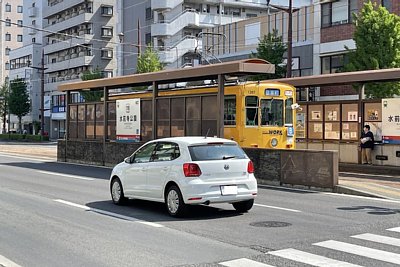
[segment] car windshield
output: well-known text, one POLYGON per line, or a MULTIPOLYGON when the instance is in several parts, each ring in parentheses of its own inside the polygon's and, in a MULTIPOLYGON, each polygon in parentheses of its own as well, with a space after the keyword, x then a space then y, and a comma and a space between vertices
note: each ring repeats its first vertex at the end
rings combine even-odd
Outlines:
POLYGON ((190 146, 189 149, 190 154, 193 161, 221 160, 234 159, 232 158, 239 159, 243 159, 247 158, 246 154, 240 147, 235 144, 205 144, 207 145, 202 145, 190 146))

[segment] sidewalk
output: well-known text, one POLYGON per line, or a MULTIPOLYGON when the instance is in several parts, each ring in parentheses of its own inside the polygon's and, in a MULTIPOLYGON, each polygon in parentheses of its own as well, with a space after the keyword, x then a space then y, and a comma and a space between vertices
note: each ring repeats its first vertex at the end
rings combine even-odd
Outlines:
MULTIPOLYGON (((376 197, 400 200, 400 167, 352 164, 339 164, 339 184, 334 192, 356 195, 376 197)), ((57 142, 28 143, 16 142, 0 142, 0 153, 7 153, 21 155, 43 157, 56 160, 57 156, 57 142)))

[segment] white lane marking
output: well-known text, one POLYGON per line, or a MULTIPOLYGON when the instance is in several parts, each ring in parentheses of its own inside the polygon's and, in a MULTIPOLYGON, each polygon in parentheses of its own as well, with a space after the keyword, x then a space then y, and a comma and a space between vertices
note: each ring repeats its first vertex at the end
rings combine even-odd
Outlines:
POLYGON ((397 228, 393 228, 387 229, 388 231, 399 232, 400 232, 400 227, 395 227, 397 228))
POLYGON ((260 204, 254 204, 254 206, 262 207, 267 208, 282 210, 286 211, 295 212, 299 213, 303 211, 292 209, 284 208, 282 207, 272 206, 260 204))
POLYGON ((67 201, 59 199, 55 199, 54 201, 60 203, 74 207, 82 209, 88 211, 92 211, 101 214, 106 215, 117 218, 142 224, 158 228, 164 227, 163 225, 146 221, 141 220, 133 217, 123 215, 111 212, 89 207, 85 205, 82 205, 67 201))
POLYGON ((326 241, 313 244, 314 245, 335 250, 353 254, 373 259, 387 262, 395 264, 400 264, 400 254, 398 254, 381 250, 369 248, 357 245, 331 240, 326 241))
POLYGON ((6 153, 0 152, 0 156, 12 158, 27 160, 37 161, 42 162, 54 162, 57 160, 53 158, 41 157, 37 157, 27 156, 29 157, 23 156, 16 156, 12 154, 8 154, 6 153))
POLYGON ((341 261, 336 260, 321 256, 309 253, 294 249, 288 248, 290 249, 285 249, 276 251, 268 252, 268 254, 281 257, 287 259, 302 263, 307 264, 314 266, 318 266, 341 267, 361 267, 361 266, 341 261))
POLYGON ((21 266, 12 261, 1 255, 0 256, 0 266, 9 267, 21 267, 21 266))
POLYGON ((351 236, 351 237, 364 240, 380 243, 400 247, 400 239, 395 238, 391 237, 384 236, 367 233, 358 235, 351 236))
POLYGON ((371 197, 362 196, 345 194, 338 193, 324 192, 312 190, 303 189, 291 188, 279 186, 265 185, 261 185, 260 188, 276 188, 281 190, 290 191, 306 192, 320 194, 338 197, 358 198, 359 199, 372 200, 380 202, 396 203, 400 203, 400 200, 391 199, 387 199, 371 197))
POLYGON ((242 259, 233 260, 219 263, 221 265, 229 267, 272 267, 274 266, 269 265, 259 262, 244 258, 240 258, 242 259))
POLYGON ((62 174, 54 172, 44 171, 37 171, 40 173, 45 174, 58 176, 71 178, 76 179, 91 181, 96 180, 93 178, 89 178, 81 176, 72 175, 62 174))

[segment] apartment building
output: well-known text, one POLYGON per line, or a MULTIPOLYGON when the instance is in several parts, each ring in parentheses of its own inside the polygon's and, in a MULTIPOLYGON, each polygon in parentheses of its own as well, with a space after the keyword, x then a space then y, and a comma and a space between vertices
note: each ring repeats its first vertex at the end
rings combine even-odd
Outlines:
MULTIPOLYGON (((68 82, 79 81, 84 72, 98 70, 102 71, 104 77, 111 77, 116 75, 117 61, 115 56, 119 40, 115 30, 117 25, 116 11, 117 9, 115 0, 104 0, 100 1, 82 0, 43 0, 44 40, 44 51, 46 68, 46 81, 45 92, 51 96, 51 113, 49 134, 51 138, 63 138, 65 131, 66 116, 65 101, 65 95, 57 91, 57 87, 62 83, 68 82)), ((75 101, 80 101, 80 97, 77 94, 75 101)))
MULTIPOLYGON (((321 15, 321 25, 320 32, 321 40, 319 46, 319 51, 320 61, 313 62, 316 66, 320 66, 320 70, 319 74, 334 73, 344 65, 347 59, 345 46, 354 49, 356 43, 352 40, 354 29, 352 13, 356 13, 362 9, 365 1, 361 0, 340 0, 338 1, 320 1, 321 15)), ((319 88, 317 91, 316 99, 321 101, 326 100, 335 100, 358 99, 358 93, 350 86, 327 86, 319 88)), ((389 0, 373 0, 376 4, 384 6, 388 11, 396 14, 400 14, 400 2, 389 0)))
MULTIPOLYGON (((202 0, 198 1, 190 0, 168 0, 162 1, 156 0, 140 1, 128 0, 123 2, 120 8, 123 15, 121 22, 121 30, 124 34, 124 39, 120 55, 124 58, 121 66, 124 70, 124 74, 134 73, 136 69, 137 55, 146 45, 151 44, 159 51, 160 60, 166 65, 166 68, 179 68, 185 66, 190 66, 198 62, 199 57, 202 46, 202 39, 200 34, 203 30, 212 28, 217 26, 229 24, 237 22, 250 18, 261 16, 267 14, 268 10, 265 0, 248 0, 244 1, 228 0, 223 1, 219 0, 202 0)), ((287 0, 271 0, 271 4, 278 5, 287 5, 287 0)), ((312 0, 300 0, 295 2, 296 6, 300 6, 310 2, 312 0)))
MULTIPOLYGON (((10 0, 6 1, 0 0, 0 16, 3 21, 0 24, 0 32, 1 36, 0 41, 0 78, 1 84, 8 82, 9 78, 10 63, 10 59, 9 59, 11 51, 23 45, 23 28, 21 27, 23 22, 23 0, 10 0)), ((2 126, 4 122, 0 120, 1 126, 2 126)), ((8 130, 8 124, 6 128, 8 130)), ((4 127, 0 127, 1 129, 4 127)))

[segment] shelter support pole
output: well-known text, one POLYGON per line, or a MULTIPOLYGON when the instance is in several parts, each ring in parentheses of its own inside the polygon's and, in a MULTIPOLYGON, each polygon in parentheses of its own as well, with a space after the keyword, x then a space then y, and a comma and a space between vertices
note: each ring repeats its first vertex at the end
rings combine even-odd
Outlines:
MULTIPOLYGON (((358 115, 359 131, 359 135, 360 133, 359 140, 361 136, 361 132, 363 131, 363 103, 362 99, 364 94, 365 84, 362 84, 359 90, 358 105, 358 115)), ((360 149, 358 155, 358 161, 360 165, 362 162, 362 157, 360 149)))
POLYGON ((65 140, 64 159, 65 162, 67 162, 67 153, 68 145, 69 133, 70 115, 70 105, 71 93, 72 92, 68 91, 66 93, 65 103, 66 107, 66 123, 64 128, 65 130, 64 138, 65 140))
POLYGON ((157 106, 158 88, 158 84, 157 82, 153 82, 153 86, 152 105, 152 140, 157 139, 157 106))
POLYGON ((103 165, 105 165, 106 161, 106 143, 108 136, 108 104, 107 106, 108 98, 108 91, 107 87, 104 87, 103 90, 103 115, 104 113, 103 119, 104 117, 103 126, 104 127, 103 134, 103 165))
POLYGON ((218 88, 217 101, 217 105, 219 110, 217 120, 217 136, 223 138, 224 136, 224 84, 225 82, 224 75, 220 74, 218 76, 218 88))

